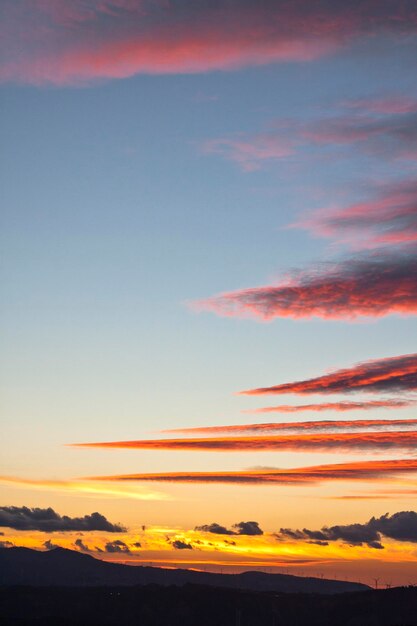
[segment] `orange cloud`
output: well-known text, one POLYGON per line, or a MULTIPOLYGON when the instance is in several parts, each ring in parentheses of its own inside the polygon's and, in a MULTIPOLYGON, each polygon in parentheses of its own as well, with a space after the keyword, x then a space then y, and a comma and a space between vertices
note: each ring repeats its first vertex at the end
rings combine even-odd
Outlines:
POLYGON ((323 465, 299 468, 281 469, 262 468, 238 471, 212 472, 174 472, 152 473, 140 473, 124 475, 98 476, 92 480, 117 481, 159 482, 208 484, 213 483, 224 484, 297 485, 315 484, 320 482, 338 480, 345 481, 360 480, 365 481, 370 480, 374 481, 385 480, 402 475, 417 472, 417 459, 402 459, 398 460, 386 460, 323 465))
POLYGON ((361 391, 377 392, 396 391, 412 391, 417 389, 417 353, 366 361, 349 368, 337 370, 315 378, 272 386, 242 391, 241 393, 247 395, 280 394, 285 393, 303 394, 352 392, 361 391))
POLYGON ((387 432, 338 433, 284 435, 201 438, 142 440, 72 444, 77 447, 98 448, 114 448, 172 450, 207 451, 256 451, 279 450, 306 451, 347 451, 368 450, 383 451, 391 449, 398 449, 406 451, 415 451, 417 446, 417 431, 389 431, 387 432))
POLYGON ((382 5, 366 0, 360 0, 353 5, 342 0, 323 3, 312 3, 308 0, 270 0, 260 3, 244 0, 217 2, 174 0, 170 2, 159 0, 28 0, 23 3, 12 0, 4 0, 2 5, 4 51, 0 75, 3 80, 17 80, 35 83, 51 82, 62 84, 101 78, 119 78, 141 73, 201 72, 213 70, 221 70, 281 61, 307 61, 329 53, 359 38, 387 34, 407 41, 406 35, 417 31, 417 11, 412 3, 402 0, 386 0, 382 5))
POLYGON ((411 406, 417 403, 415 400, 400 400, 388 399, 390 400, 350 402, 350 401, 299 405, 281 405, 265 407, 241 411, 244 413, 256 414, 276 412, 285 413, 296 413, 306 411, 322 412, 323 411, 333 411, 342 412, 354 410, 366 410, 386 408, 388 409, 395 408, 401 408, 411 406))
POLYGON ((330 420, 299 422, 266 423, 260 424, 247 424, 189 428, 165 430, 160 432, 169 433, 200 433, 202 434, 213 433, 268 432, 283 431, 325 431, 359 429, 369 429, 373 430, 391 428, 415 428, 417 424, 417 419, 374 419, 372 420, 330 420))

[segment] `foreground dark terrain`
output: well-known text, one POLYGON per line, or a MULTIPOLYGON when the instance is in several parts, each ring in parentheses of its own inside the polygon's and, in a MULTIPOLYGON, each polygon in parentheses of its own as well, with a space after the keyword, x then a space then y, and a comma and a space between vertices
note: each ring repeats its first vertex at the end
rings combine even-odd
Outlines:
POLYGON ((151 585, 140 587, 63 588, 3 587, 0 591, 0 623, 4 626, 132 626, 352 626, 417 626, 417 588, 405 588, 331 595, 307 594, 276 594, 242 591, 192 585, 164 587, 151 585))
POLYGON ((365 584, 279 574, 269 574, 253 571, 235 575, 200 572, 182 569, 166 569, 109 563, 75 551, 59 548, 44 552, 25 548, 15 547, 0 549, 0 585, 53 586, 130 586, 154 584, 162 586, 192 584, 267 592, 310 593, 332 594, 345 592, 362 591, 369 589, 365 584))

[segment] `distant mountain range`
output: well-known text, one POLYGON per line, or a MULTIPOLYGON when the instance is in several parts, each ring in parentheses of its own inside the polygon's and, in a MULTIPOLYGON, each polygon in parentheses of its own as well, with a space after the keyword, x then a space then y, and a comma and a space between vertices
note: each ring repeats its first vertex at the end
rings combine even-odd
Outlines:
POLYGON ((52 586, 78 587, 105 586, 117 586, 121 587, 153 584, 163 586, 192 584, 223 588, 229 588, 260 592, 307 593, 330 594, 369 590, 368 586, 363 584, 310 577, 306 577, 250 571, 239 574, 221 574, 178 569, 169 569, 109 563, 75 551, 59 548, 48 551, 41 551, 20 547, 0 548, 0 585, 52 586))

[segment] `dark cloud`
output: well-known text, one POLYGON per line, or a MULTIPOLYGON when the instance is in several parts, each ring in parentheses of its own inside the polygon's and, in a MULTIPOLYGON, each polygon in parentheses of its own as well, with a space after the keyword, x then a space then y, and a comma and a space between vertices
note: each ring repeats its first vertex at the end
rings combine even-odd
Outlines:
POLYGON ((121 532, 125 530, 122 526, 110 523, 104 516, 97 512, 81 517, 72 518, 66 515, 62 516, 57 513, 51 508, 45 508, 47 509, 9 506, 2 506, 0 509, 0 526, 13 528, 19 530, 52 532, 79 531, 94 531, 121 532))
POLYGON ((140 542, 136 542, 132 544, 133 546, 134 547, 139 548, 143 547, 142 546, 140 542))
POLYGON ((259 526, 258 522, 254 521, 249 521, 245 522, 243 521, 232 525, 235 530, 235 534, 240 535, 262 535, 263 533, 262 529, 259 526))
POLYGON ((205 525, 197 526, 194 530, 205 532, 221 535, 262 535, 263 533, 262 529, 259 526, 258 522, 254 521, 243 521, 233 525, 231 530, 217 523, 213 523, 205 525))
POLYGON ((192 550, 193 548, 193 546, 189 543, 187 543, 181 540, 175 540, 171 541, 171 545, 172 545, 174 549, 181 550, 192 550))
POLYGON ((88 553, 92 551, 90 549, 79 537, 74 543, 74 544, 80 551, 88 553))
POLYGON ((48 550, 53 550, 60 547, 58 544, 54 544, 51 540, 46 540, 43 544, 44 547, 48 550))
POLYGON ((286 539, 313 542, 319 545, 325 545, 333 541, 342 541, 352 546, 356 546, 365 544, 374 549, 382 549, 381 537, 384 536, 396 540, 417 543, 417 513, 413 511, 405 511, 396 513, 391 516, 388 513, 378 518, 373 517, 365 524, 358 523, 345 525, 337 525, 329 527, 324 527, 320 530, 315 531, 305 528, 301 530, 294 530, 282 527, 277 535, 277 539, 282 540, 286 539))
POLYGON ((194 530, 205 532, 222 535, 231 535, 235 534, 235 532, 215 522, 214 523, 198 526, 194 530))
POLYGON ((14 544, 10 541, 6 540, 2 540, 1 542, 0 540, 0 548, 7 548, 14 547, 14 544))
POLYGON ((105 546, 105 551, 109 553, 128 553, 131 551, 130 550, 126 543, 121 540, 115 540, 111 542, 107 542, 105 546))
POLYGON ((398 356, 366 361, 345 369, 336 370, 330 373, 314 378, 271 386, 243 391, 242 394, 253 395, 295 393, 296 394, 318 394, 364 392, 396 392, 413 391, 417 389, 417 354, 408 354, 398 356))

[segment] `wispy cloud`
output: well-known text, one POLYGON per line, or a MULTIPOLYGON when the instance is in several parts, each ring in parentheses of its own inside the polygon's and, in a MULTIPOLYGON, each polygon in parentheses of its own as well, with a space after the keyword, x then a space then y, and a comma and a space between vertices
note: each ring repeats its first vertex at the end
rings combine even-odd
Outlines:
POLYGON ((304 0, 289 3, 284 0, 269 0, 260 4, 247 0, 234 0, 218 3, 196 0, 191 4, 183 0, 174 0, 168 3, 160 0, 27 0, 23 3, 12 0, 4 0, 2 7, 4 51, 0 75, 3 80, 16 80, 38 83, 50 82, 63 84, 100 78, 119 78, 141 73, 201 72, 218 69, 222 70, 282 61, 303 61, 315 59, 357 41, 379 35, 407 41, 407 35, 417 31, 417 12, 413 2, 390 0, 377 4, 368 0, 358 0, 353 5, 342 0, 314 3, 304 0))
POLYGON ((284 469, 264 468, 236 471, 184 472, 139 473, 123 475, 97 476, 94 480, 129 482, 150 482, 200 484, 287 485, 292 486, 314 484, 326 481, 387 481, 396 477, 417 472, 417 459, 400 459, 398 460, 374 460, 370 461, 323 465, 307 467, 284 469))
POLYGON ((76 493, 79 495, 87 495, 88 497, 107 498, 124 498, 140 500, 168 500, 172 498, 169 495, 164 493, 146 489, 142 489, 108 488, 99 483, 92 481, 32 479, 19 477, 2 475, 0 478, 0 484, 8 486, 19 487, 25 489, 33 489, 45 491, 76 493))
POLYGON ((417 425, 417 419, 371 419, 369 420, 331 420, 296 422, 262 423, 216 426, 198 427, 166 430, 161 432, 167 433, 200 434, 223 433, 259 432, 263 433, 268 432, 290 431, 295 432, 317 431, 362 430, 397 429, 395 430, 415 429, 417 425))
POLYGON ((341 148, 359 150, 369 156, 387 159, 401 159, 413 161, 417 159, 417 99, 394 96, 377 99, 358 99, 336 104, 331 110, 307 122, 294 118, 272 120, 267 127, 259 131, 234 134, 207 140, 201 144, 203 152, 220 155, 227 160, 234 162, 245 171, 256 171, 269 162, 302 155, 307 156, 313 149, 315 154, 319 151, 332 149, 336 150, 339 156, 345 154, 340 152, 341 148))
POLYGON ((377 409, 392 409, 408 407, 416 404, 417 400, 403 400, 387 399, 389 400, 367 401, 360 401, 356 402, 352 401, 332 402, 312 404, 294 405, 278 405, 244 410, 241 412, 252 414, 275 413, 295 413, 307 411, 318 412, 335 411, 340 412, 344 412, 356 410, 365 411, 377 409))
POLYGON ((151 450, 225 451, 257 451, 280 450, 303 451, 339 451, 352 452, 360 450, 384 451, 392 449, 407 451, 415 451, 417 447, 417 431, 389 431, 385 432, 333 433, 282 435, 258 436, 245 436, 205 438, 165 439, 74 444, 80 447, 97 448, 115 448, 151 450))
POLYGON ((373 317, 381 317, 392 314, 413 315, 417 314, 417 257, 414 253, 394 254, 384 254, 378 253, 315 266, 303 271, 294 272, 275 284, 227 292, 195 302, 191 307, 198 311, 208 311, 224 317, 250 317, 265 321, 285 317, 296 319, 317 317, 327 319, 351 320, 362 316, 373 317))
POLYGON ((379 246, 385 244, 395 244, 400 245, 409 244, 417 241, 417 179, 388 184, 379 189, 375 196, 368 200, 352 204, 342 208, 338 207, 321 209, 312 213, 299 221, 295 226, 305 228, 320 236, 329 237, 343 241, 357 247, 364 246, 379 246))
POLYGON ((417 353, 366 361, 365 361, 348 368, 336 370, 318 377, 304 380, 242 391, 241 394, 252 395, 277 394, 291 393, 298 394, 317 394, 362 392, 395 392, 414 391, 417 387, 417 353))

